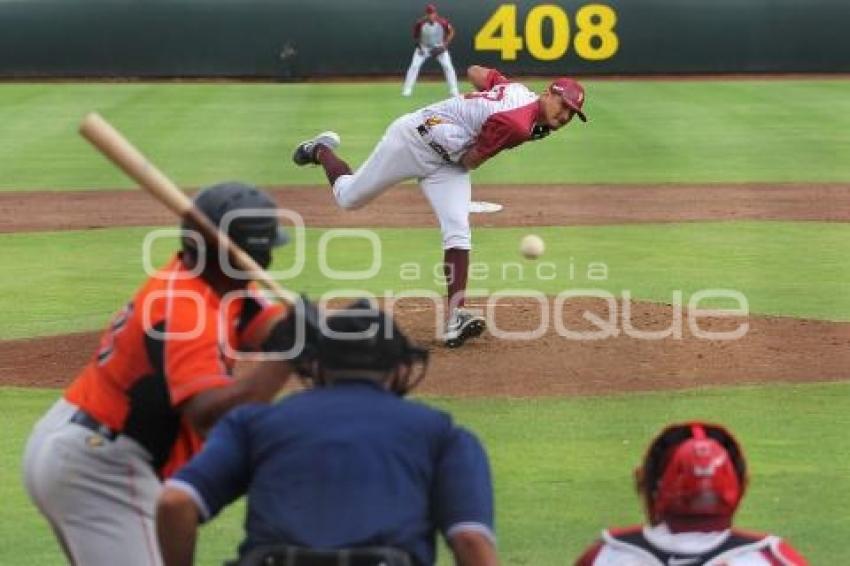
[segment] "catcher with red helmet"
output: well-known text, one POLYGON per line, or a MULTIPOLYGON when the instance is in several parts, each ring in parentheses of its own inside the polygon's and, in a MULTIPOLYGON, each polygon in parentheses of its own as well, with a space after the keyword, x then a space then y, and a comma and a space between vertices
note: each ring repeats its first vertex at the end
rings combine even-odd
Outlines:
POLYGON ((641 465, 636 471, 636 487, 643 500, 649 524, 630 528, 603 531, 601 539, 592 545, 576 562, 576 566, 770 566, 806 566, 806 560, 786 542, 776 536, 739 531, 732 528, 732 518, 745 492, 747 484, 747 466, 742 450, 733 435, 723 426, 701 422, 688 422, 667 427, 652 441, 641 465))

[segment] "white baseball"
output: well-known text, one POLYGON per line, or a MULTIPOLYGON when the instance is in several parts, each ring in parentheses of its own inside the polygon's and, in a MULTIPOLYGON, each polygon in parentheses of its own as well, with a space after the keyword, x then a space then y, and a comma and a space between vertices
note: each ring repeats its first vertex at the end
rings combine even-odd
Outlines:
POLYGON ((526 259, 536 259, 544 253, 545 248, 544 241, 537 235, 530 234, 523 237, 520 244, 520 252, 526 259))

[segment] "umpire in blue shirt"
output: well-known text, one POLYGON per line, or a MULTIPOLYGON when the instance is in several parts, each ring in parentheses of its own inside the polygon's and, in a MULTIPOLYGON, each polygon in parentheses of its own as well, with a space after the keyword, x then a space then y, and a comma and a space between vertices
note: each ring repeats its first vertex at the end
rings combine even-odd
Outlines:
MULTIPOLYGON (((246 536, 239 548, 240 563, 274 566, 434 564, 436 531, 444 535, 458 565, 489 566, 497 564, 493 530, 493 496, 488 460, 483 447, 473 434, 454 424, 449 415, 403 397, 424 377, 428 352, 412 345, 388 315, 362 300, 321 319, 314 309, 308 311, 305 350, 295 364, 310 387, 273 405, 244 406, 223 417, 209 435, 204 449, 167 483, 158 503, 157 527, 166 566, 189 565, 193 560, 198 525, 244 494, 247 498, 246 536)), ((268 340, 267 349, 287 349, 292 341, 292 329, 283 327, 268 340)))

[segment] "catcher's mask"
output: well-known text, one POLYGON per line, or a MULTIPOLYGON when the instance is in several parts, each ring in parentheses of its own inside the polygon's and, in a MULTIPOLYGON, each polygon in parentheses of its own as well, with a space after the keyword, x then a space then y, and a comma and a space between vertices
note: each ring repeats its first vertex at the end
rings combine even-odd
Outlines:
POLYGON ((311 364, 306 372, 301 371, 302 376, 321 386, 338 379, 365 377, 383 382, 387 388, 398 395, 405 395, 423 379, 427 369, 428 351, 412 344, 395 323, 390 315, 382 311, 365 299, 353 302, 343 309, 334 312, 316 325, 320 330, 311 364))
POLYGON ((670 517, 707 518, 731 518, 743 497, 747 482, 746 461, 738 443, 729 431, 720 425, 697 422, 691 422, 668 426, 651 442, 641 467, 636 470, 637 491, 642 495, 650 522, 656 524, 670 517))
MULTIPOLYGON (((271 261, 271 249, 289 242, 287 234, 279 225, 275 214, 276 206, 273 200, 264 192, 253 186, 237 182, 225 182, 202 189, 193 199, 193 203, 216 227, 227 228, 227 235, 263 268, 267 268, 271 261)), ((182 241, 183 253, 197 258, 198 250, 198 239, 184 235, 182 241)), ((218 265, 219 260, 217 247, 206 242, 206 259, 209 265, 218 265)), ((192 231, 199 235, 197 228, 191 221, 184 220, 181 227, 184 231, 192 231)))

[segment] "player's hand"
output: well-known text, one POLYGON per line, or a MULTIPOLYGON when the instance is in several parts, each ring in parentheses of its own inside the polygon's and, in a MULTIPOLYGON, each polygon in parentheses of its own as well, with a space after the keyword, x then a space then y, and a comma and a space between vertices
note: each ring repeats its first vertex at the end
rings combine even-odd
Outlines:
POLYGON ((437 57, 446 51, 446 47, 445 45, 441 45, 436 47, 435 47, 430 50, 430 56, 433 57, 437 57))
POLYGON ((542 139, 549 135, 551 133, 551 129, 547 125, 535 124, 532 130, 532 133, 530 139, 534 141, 542 139))
POLYGON ((291 307, 288 316, 279 321, 272 329, 262 347, 263 351, 293 353, 290 363, 299 372, 311 365, 317 354, 318 343, 321 332, 318 307, 303 295, 291 307))
POLYGON ((487 158, 480 154, 474 146, 460 157, 459 164, 468 170, 473 170, 477 168, 487 160, 487 158))

